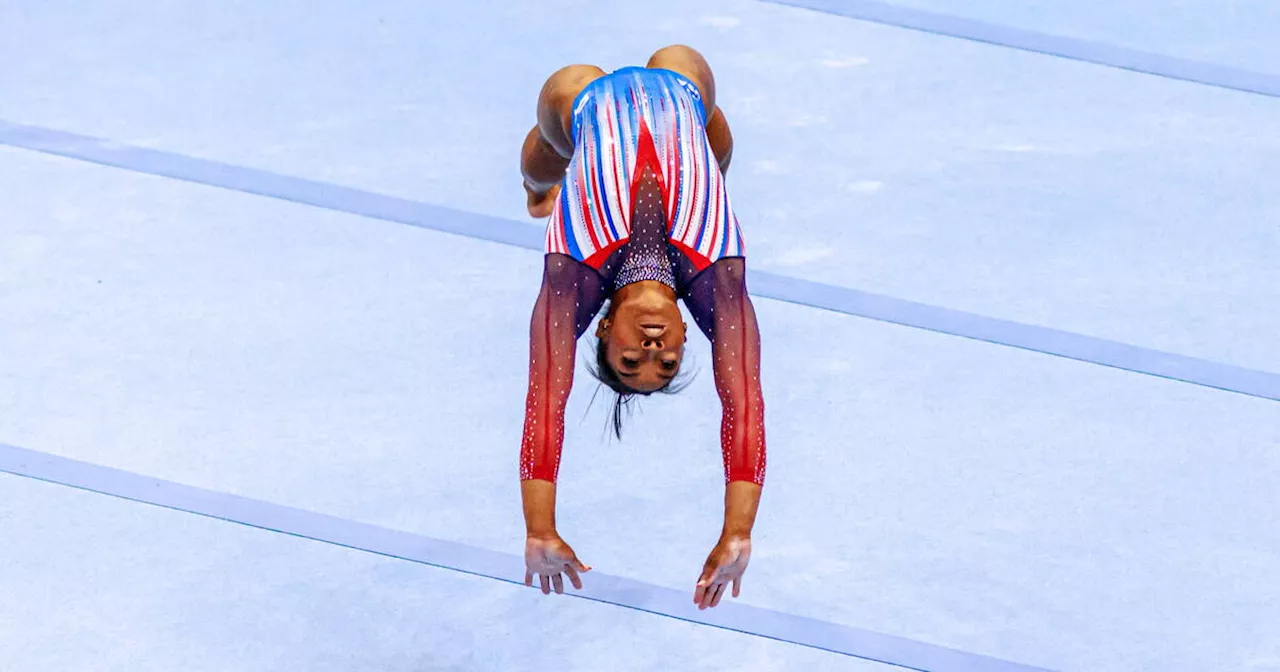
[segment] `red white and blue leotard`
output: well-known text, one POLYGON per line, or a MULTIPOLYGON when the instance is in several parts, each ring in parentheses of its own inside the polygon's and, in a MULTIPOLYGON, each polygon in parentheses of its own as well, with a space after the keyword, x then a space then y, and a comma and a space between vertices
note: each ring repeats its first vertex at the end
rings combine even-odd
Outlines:
POLYGON ((530 372, 521 456, 521 479, 556 480, 564 434, 564 410, 572 384, 576 343, 608 297, 621 286, 640 280, 657 280, 672 286, 712 345, 715 381, 723 407, 721 441, 726 480, 763 483, 765 465, 764 406, 759 377, 760 343, 754 310, 746 288, 744 239, 726 193, 724 179, 705 133, 706 112, 696 85, 677 73, 661 69, 626 68, 591 82, 574 102, 572 130, 575 146, 547 231, 544 279, 531 322, 530 372))
POLYGON ((705 132, 706 112, 695 84, 677 73, 661 69, 627 68, 593 81, 578 96, 573 107, 572 132, 576 147, 547 230, 546 252, 568 255, 595 268, 627 241, 630 234, 633 180, 641 167, 654 167, 666 188, 663 194, 670 243, 702 269, 722 258, 744 256, 743 240, 737 219, 731 211, 725 183, 705 132))

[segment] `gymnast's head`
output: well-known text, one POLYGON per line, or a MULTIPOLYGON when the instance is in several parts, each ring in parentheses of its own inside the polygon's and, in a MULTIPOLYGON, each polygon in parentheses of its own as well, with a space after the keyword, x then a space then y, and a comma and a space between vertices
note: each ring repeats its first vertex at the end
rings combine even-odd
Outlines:
POLYGON ((687 332, 673 291, 662 283, 645 281, 623 286, 613 295, 597 328, 596 362, 591 372, 602 383, 618 394, 614 409, 614 430, 620 435, 621 411, 636 395, 645 396, 655 393, 676 393, 683 387, 677 383, 683 361, 687 332))

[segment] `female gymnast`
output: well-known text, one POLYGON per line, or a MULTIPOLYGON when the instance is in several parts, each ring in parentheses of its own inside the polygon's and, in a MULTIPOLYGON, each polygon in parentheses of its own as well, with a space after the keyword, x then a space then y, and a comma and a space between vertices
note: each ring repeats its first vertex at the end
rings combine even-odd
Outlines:
POLYGON ((607 303, 597 329, 596 377, 619 395, 613 407, 613 429, 620 434, 623 408, 636 396, 670 391, 681 366, 687 330, 676 301, 681 298, 712 346, 715 382, 722 405, 721 440, 726 482, 724 525, 695 585, 693 600, 700 609, 717 606, 729 583, 736 598, 751 553, 750 539, 765 473, 764 407, 759 378, 760 344, 755 313, 746 287, 743 237, 726 192, 724 174, 729 165, 733 142, 724 116, 715 103, 715 86, 710 67, 698 52, 682 45, 656 51, 644 68, 628 67, 609 74, 594 66, 572 65, 553 73, 540 92, 536 123, 523 144, 521 161, 529 215, 548 219, 543 282, 533 310, 530 335, 530 370, 520 463, 523 509, 526 522, 526 586, 538 575, 543 593, 563 592, 562 572, 576 589, 583 587, 579 573, 588 571, 555 527, 555 484, 563 440, 565 404, 572 385, 577 340, 607 303))

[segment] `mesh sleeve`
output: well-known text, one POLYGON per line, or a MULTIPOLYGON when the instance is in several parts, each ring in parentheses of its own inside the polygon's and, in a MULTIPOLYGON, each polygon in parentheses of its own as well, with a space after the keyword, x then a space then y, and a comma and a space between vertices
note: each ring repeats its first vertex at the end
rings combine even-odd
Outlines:
POLYGON ((763 486, 766 463, 766 447, 764 421, 764 403, 760 379, 760 339, 755 312, 745 283, 745 261, 741 257, 720 260, 698 275, 687 287, 685 301, 695 321, 712 343, 715 383, 722 405, 721 442, 726 482, 749 481, 763 486))
POLYGON ((564 436, 564 418, 565 406, 572 387, 577 339, 585 330, 605 299, 604 283, 600 276, 589 267, 563 255, 548 254, 545 261, 543 282, 534 307, 530 325, 530 351, 529 374, 520 462, 520 480, 540 479, 554 482, 557 476, 564 436))

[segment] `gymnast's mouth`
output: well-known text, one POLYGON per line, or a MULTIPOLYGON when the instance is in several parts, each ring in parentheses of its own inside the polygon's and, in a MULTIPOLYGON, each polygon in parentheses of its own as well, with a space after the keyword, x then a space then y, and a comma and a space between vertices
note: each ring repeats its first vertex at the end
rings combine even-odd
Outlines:
POLYGON ((660 338, 665 332, 667 328, 665 324, 652 323, 646 322, 639 325, 642 331, 647 338, 660 338))

